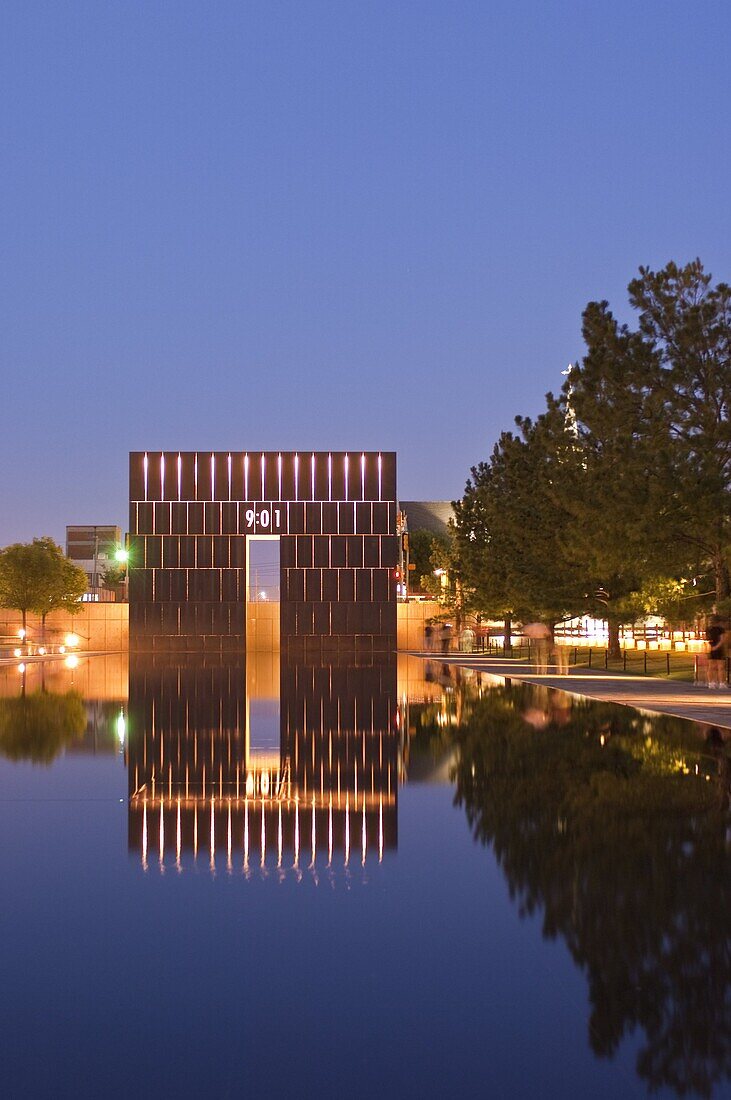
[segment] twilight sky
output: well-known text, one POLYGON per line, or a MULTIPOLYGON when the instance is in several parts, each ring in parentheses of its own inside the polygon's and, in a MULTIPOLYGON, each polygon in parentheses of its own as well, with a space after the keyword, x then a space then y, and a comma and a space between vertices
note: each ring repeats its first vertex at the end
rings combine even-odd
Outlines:
POLYGON ((606 297, 623 313, 626 285, 639 265, 701 257, 716 277, 731 280, 729 103, 731 10, 728 0, 613 0, 231 0, 4 0, 0 10, 0 171, 2 404, 0 441, 0 544, 48 533, 62 540, 66 522, 126 523, 127 453, 129 449, 397 449, 402 499, 459 496, 471 464, 483 458, 516 413, 536 413, 569 359, 581 355, 580 313, 588 299, 606 297))

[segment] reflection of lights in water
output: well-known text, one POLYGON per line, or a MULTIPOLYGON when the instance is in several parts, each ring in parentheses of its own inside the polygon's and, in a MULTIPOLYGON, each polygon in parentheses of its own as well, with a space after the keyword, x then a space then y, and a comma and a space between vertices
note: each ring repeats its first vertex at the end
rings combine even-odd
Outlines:
POLYGON ((38 650, 39 655, 45 655, 46 653, 46 649, 44 646, 40 646, 38 650))
POLYGON ((22 654, 22 649, 19 647, 14 649, 14 655, 16 658, 21 656, 22 654))
POLYGON ((20 663, 18 666, 18 672, 21 674, 25 673, 26 669, 26 665, 24 663, 20 663))
POLYGON ((78 646, 80 640, 78 635, 72 632, 66 634, 64 641, 65 641, 65 645, 69 648, 74 648, 78 646))
POLYGON ((254 778, 253 774, 249 773, 246 779, 246 794, 249 798, 254 794, 255 784, 254 778))
POLYGON ((79 658, 75 655, 71 654, 66 657, 64 663, 66 668, 73 670, 77 668, 79 663, 79 658))
POLYGON ((126 733, 126 723, 124 713, 121 707, 116 722, 116 731, 118 740, 121 746, 123 747, 126 733))

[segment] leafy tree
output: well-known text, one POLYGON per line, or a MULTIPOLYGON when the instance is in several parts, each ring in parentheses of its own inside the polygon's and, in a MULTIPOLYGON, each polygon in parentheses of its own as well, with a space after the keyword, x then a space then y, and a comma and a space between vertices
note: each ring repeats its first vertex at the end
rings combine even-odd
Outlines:
POLYGON ((674 484, 669 529, 672 536, 692 553, 708 560, 713 570, 716 600, 720 604, 731 599, 729 556, 731 545, 731 287, 723 282, 714 285, 698 259, 680 268, 674 262, 657 272, 641 266, 639 276, 629 284, 630 303, 639 311, 640 331, 660 365, 663 421, 667 424, 674 484))
POLYGON ((432 572, 431 560, 435 543, 444 545, 447 540, 436 535, 432 532, 424 529, 418 529, 409 532, 409 555, 410 563, 416 566, 410 577, 410 588, 416 589, 422 586, 422 579, 430 576, 432 572))
POLYGON ((0 606, 21 611, 23 630, 27 628, 27 612, 35 611, 38 603, 42 577, 42 563, 41 556, 35 543, 27 544, 13 544, 0 551, 0 606))
POLYGON ((555 404, 534 422, 523 418, 515 419, 520 434, 502 433, 489 462, 474 467, 462 501, 455 503, 456 554, 462 566, 465 584, 473 591, 475 604, 492 615, 544 618, 549 624, 585 608, 585 590, 579 558, 565 531, 571 517, 565 506, 564 482, 578 461, 560 409, 555 404))
POLYGON ((23 630, 27 625, 27 615, 29 611, 40 615, 45 627, 45 616, 52 610, 65 610, 74 615, 81 610, 80 598, 86 590, 86 573, 63 555, 60 547, 51 538, 43 537, 26 544, 13 544, 0 551, 0 606, 19 610, 22 616, 23 630))
POLYGON ((81 609, 80 600, 87 588, 87 579, 85 571, 75 564, 63 554, 61 547, 52 539, 46 537, 34 540, 33 544, 37 549, 40 559, 40 578, 38 596, 34 609, 41 617, 44 630, 46 616, 50 611, 63 610, 73 615, 79 613, 81 609))

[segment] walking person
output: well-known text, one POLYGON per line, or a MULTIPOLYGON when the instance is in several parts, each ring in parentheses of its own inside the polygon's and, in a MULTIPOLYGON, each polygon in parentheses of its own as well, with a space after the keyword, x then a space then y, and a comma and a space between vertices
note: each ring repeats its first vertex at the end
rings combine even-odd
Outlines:
POLYGON ((726 669, 728 650, 728 641, 727 632, 723 623, 718 615, 713 615, 706 631, 706 640, 709 644, 708 661, 708 688, 721 688, 727 686, 727 678, 726 669))

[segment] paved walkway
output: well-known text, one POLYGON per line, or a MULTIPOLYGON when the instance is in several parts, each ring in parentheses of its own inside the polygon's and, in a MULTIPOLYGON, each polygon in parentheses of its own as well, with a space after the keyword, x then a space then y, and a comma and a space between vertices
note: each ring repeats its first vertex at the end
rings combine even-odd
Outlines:
POLYGON ((501 677, 545 685, 588 697, 627 705, 731 729, 731 689, 710 689, 705 686, 646 676, 581 668, 570 669, 568 675, 536 673, 535 666, 523 661, 466 654, 455 654, 444 657, 434 654, 418 653, 420 657, 462 666, 501 677))

